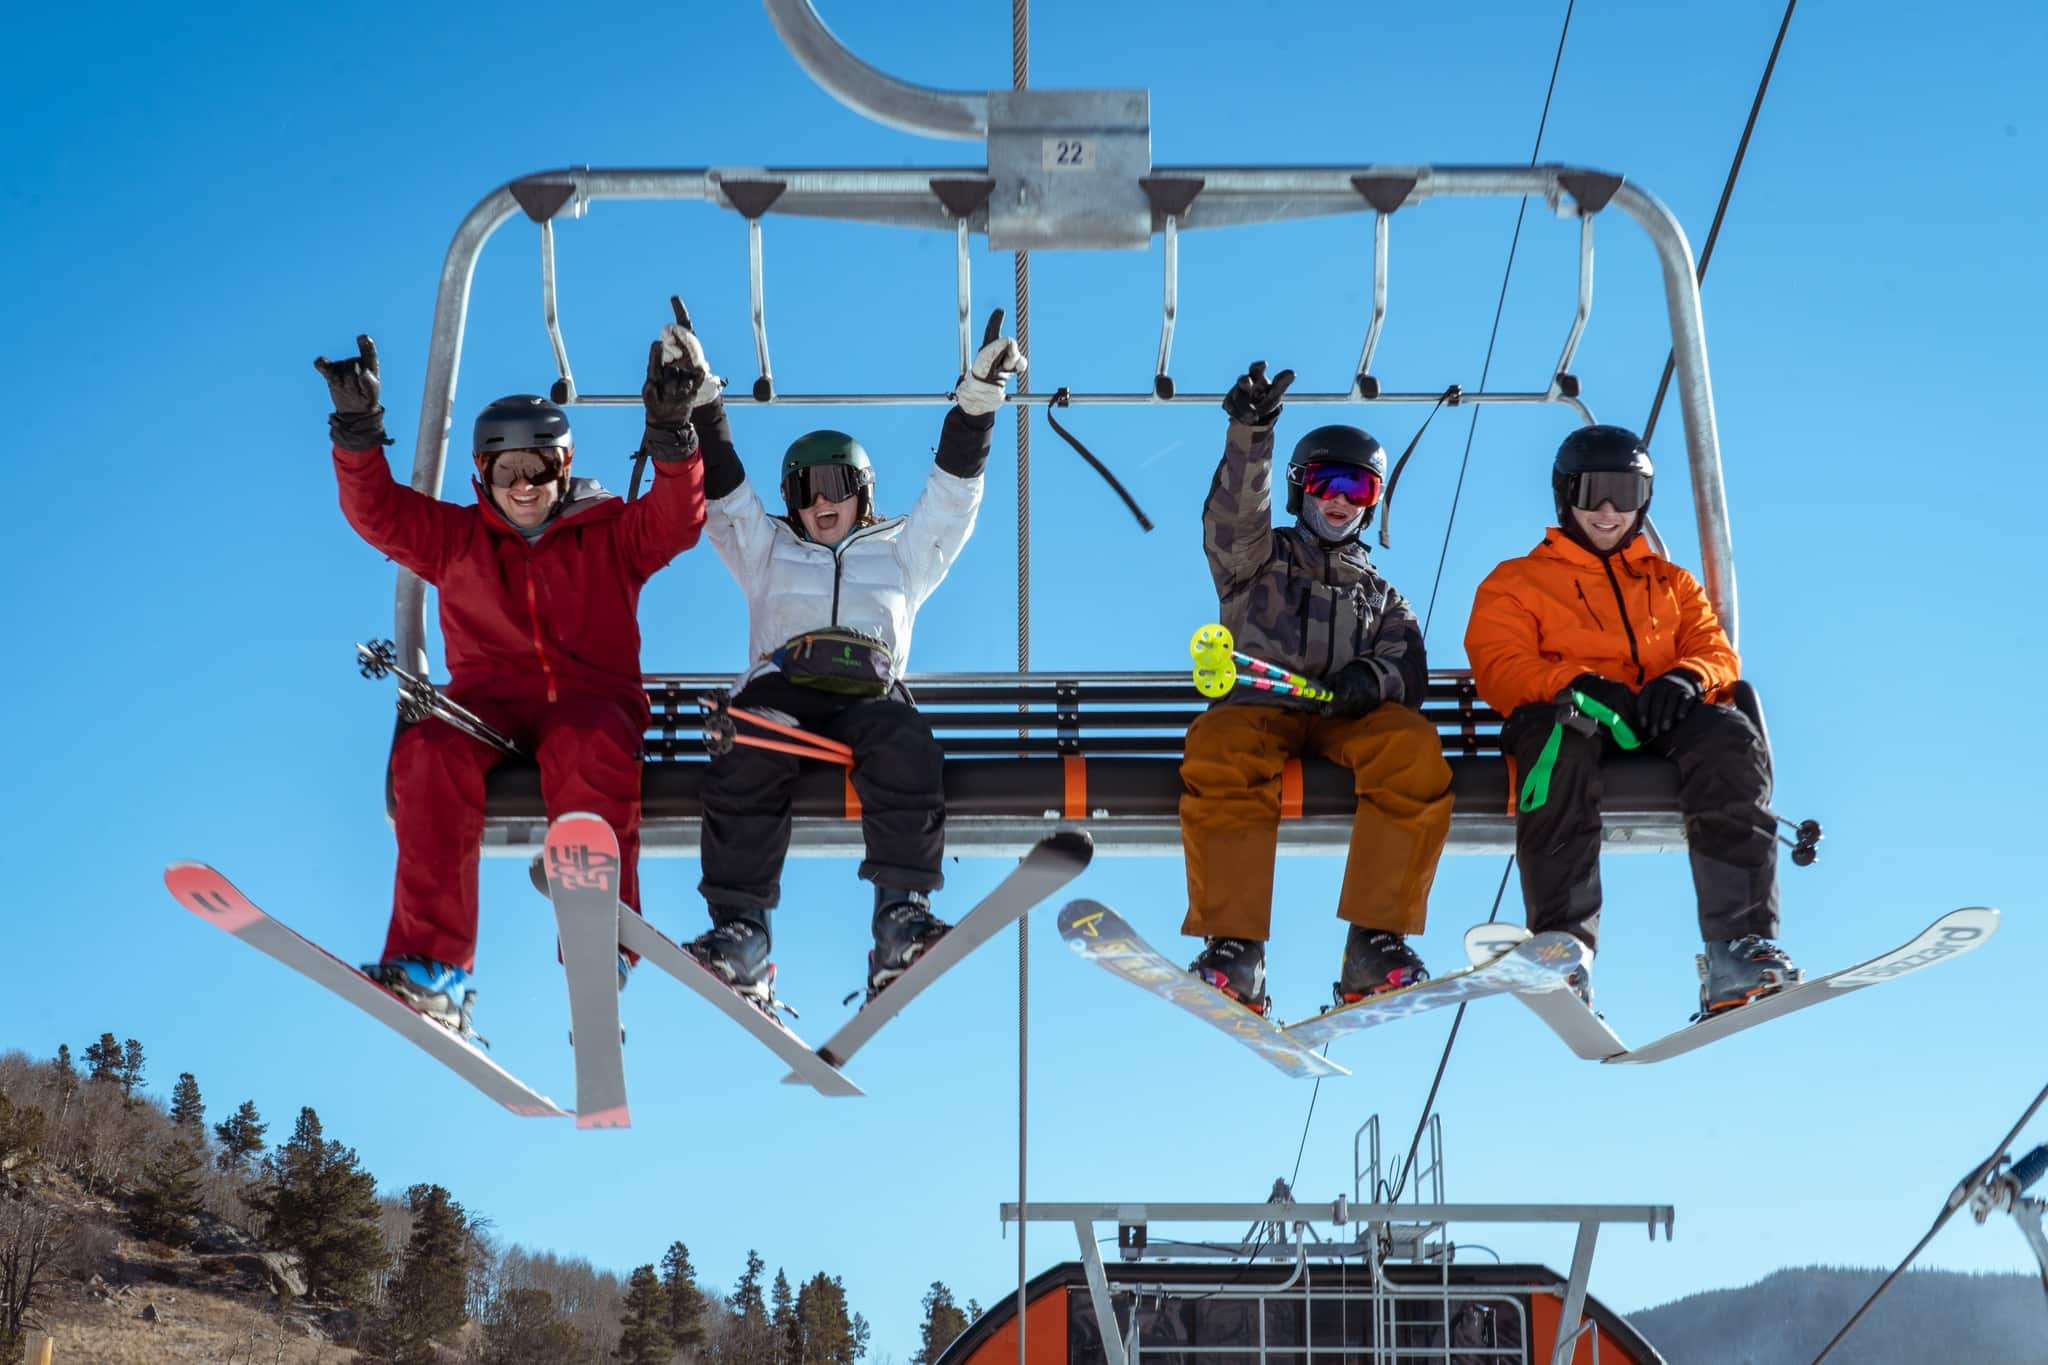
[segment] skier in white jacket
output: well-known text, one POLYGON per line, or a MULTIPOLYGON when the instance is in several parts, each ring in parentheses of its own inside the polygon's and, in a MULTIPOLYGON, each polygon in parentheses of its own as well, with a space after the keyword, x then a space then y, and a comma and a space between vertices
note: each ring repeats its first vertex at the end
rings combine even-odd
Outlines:
MULTIPOLYGON (((869 999, 950 928, 930 910, 929 894, 943 886, 944 810, 941 749, 902 685, 917 610, 943 580, 975 526, 996 411, 1006 401, 1008 377, 1025 369, 1025 356, 991 319, 990 335, 956 389, 926 484, 906 516, 883 518, 874 511, 874 468, 859 441, 840 431, 811 431, 790 446, 780 467, 784 515, 770 515, 739 460, 721 402, 696 407, 692 419, 704 452, 707 536, 749 599, 749 664, 731 704, 776 715, 850 746, 866 851, 858 876, 875 884, 869 999)), ((713 927, 688 945, 692 954, 764 1008, 774 1001, 769 913, 778 903, 799 760, 785 753, 740 744, 711 760, 703 794, 702 883, 713 927)), ((702 350, 688 329, 671 327, 670 346, 702 370, 702 350)))

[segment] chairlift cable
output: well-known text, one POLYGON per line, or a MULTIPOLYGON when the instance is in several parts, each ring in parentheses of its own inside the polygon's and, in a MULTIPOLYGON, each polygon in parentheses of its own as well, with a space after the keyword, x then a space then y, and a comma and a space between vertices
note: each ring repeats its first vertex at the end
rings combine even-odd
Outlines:
MULTIPOLYGON (((1028 1278, 1027 1245, 1028 1136, 1029 914, 1017 919, 1018 967, 1018 1088, 1017 1289, 1016 1293, 1017 1365, 1027 1365, 1028 1278)), ((1029 671, 1029 406, 1020 402, 1015 407, 1017 458, 1017 668, 1020 675, 1029 671)), ((1028 84, 1029 0, 1012 0, 1012 89, 1022 91, 1028 84)), ((1028 358, 1030 351, 1029 308, 1029 254, 1021 249, 1014 256, 1015 338, 1018 349, 1028 358)), ((1029 391, 1028 370, 1016 376, 1019 396, 1029 391)), ((1020 724, 1020 738, 1029 739, 1029 723, 1020 724)), ((1019 703, 1020 714, 1028 710, 1028 703, 1019 703)))
MULTIPOLYGON (((1456 515, 1462 493, 1481 409, 1475 405, 1472 412, 1452 504, 1445 528, 1437 567, 1423 623, 1423 633, 1426 640, 1440 586, 1456 515)), ((1528 203, 1526 194, 1519 201, 1517 217, 1504 270, 1477 391, 1484 393, 1495 351, 1507 293, 1528 203)), ((1529 162, 1532 167, 1537 164, 1576 1, 1568 0, 1529 162)))
MULTIPOLYGON (((1756 92, 1697 265, 1696 282, 1702 284, 1769 84, 1796 5, 1796 0, 1789 0, 1756 92)), ((1650 411, 1641 434, 1644 445, 1648 446, 1674 373, 1675 356, 1667 350, 1667 356, 1650 411)))
POLYGON ((1968 1204, 1977 1187, 1996 1172, 2019 1133, 2048 1099, 2048 1086, 2044 1086, 2008 1131, 1990 1157, 1976 1167, 1950 1193, 1946 1205, 1927 1232, 1899 1264, 1877 1287, 1814 1359, 1813 1365, 1821 1365, 1844 1339, 1864 1315, 1904 1272, 1958 1210, 1968 1204))

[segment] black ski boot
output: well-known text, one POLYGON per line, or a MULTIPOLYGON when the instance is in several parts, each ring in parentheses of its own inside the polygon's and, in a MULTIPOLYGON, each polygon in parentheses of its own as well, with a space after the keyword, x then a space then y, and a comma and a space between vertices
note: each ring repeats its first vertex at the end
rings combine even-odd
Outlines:
POLYGON ((1187 969, 1195 977, 1258 1014, 1267 1014, 1270 1003, 1266 987, 1264 942, 1257 940, 1227 937, 1208 937, 1202 951, 1187 969))
POLYGON ((742 910, 712 905, 709 910, 715 927, 682 947, 743 997, 772 1015, 775 1002, 773 989, 775 969, 769 958, 772 943, 767 910, 742 910))
POLYGON ((1708 941, 1697 961, 1701 982, 1701 1008, 1696 1018, 1702 1019, 1746 1004, 1800 982, 1804 975, 1783 949, 1772 940, 1753 934, 1731 941, 1708 941))
POLYGON ((884 887, 877 883, 872 926, 874 945, 869 955, 867 989, 863 1004, 874 999, 886 986, 903 974, 924 950, 952 928, 931 913, 926 891, 884 887))
POLYGON ((1430 977, 1422 961, 1400 934, 1353 925, 1349 928, 1338 981, 1333 984, 1335 1003, 1340 1006, 1426 981, 1430 977))

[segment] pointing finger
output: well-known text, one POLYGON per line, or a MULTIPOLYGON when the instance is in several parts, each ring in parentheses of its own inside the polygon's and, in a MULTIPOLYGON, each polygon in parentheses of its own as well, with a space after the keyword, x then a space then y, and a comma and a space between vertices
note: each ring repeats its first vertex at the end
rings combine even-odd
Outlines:
POLYGON ((687 309, 678 295, 672 295, 670 300, 677 324, 686 330, 694 330, 687 309))
POLYGON ((986 323, 981 344, 985 346, 997 340, 1001 333, 1001 328, 1005 313, 1001 308, 993 310, 986 323))
POLYGON ((1295 380, 1295 372, 1290 369, 1282 371, 1273 378, 1269 392, 1269 397, 1278 400, 1295 380))
POLYGON ((313 363, 315 368, 324 378, 331 377, 330 369, 331 363, 325 356, 319 356, 314 359, 313 363))
POLYGON ((1263 385, 1266 381, 1265 377, 1266 363, 1263 359, 1253 362, 1250 366, 1247 373, 1255 386, 1263 385))
POLYGON ((370 374, 375 375, 378 371, 378 359, 376 346, 372 338, 366 334, 358 334, 357 341, 360 357, 370 374))
POLYGON ((664 366, 663 361, 663 344, 658 338, 650 346, 647 370, 647 378, 650 383, 661 379, 664 366))

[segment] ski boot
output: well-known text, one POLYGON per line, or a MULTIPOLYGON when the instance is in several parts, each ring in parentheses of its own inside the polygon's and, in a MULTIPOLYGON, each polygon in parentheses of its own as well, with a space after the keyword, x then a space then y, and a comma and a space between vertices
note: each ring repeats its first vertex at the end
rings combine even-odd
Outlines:
POLYGON ((1348 933, 1338 981, 1332 985, 1336 1006, 1355 1003, 1368 997, 1418 984, 1430 978, 1419 956, 1410 948, 1403 935, 1352 925, 1348 933))
POLYGON ((468 971, 418 955, 405 955, 363 967, 364 973, 416 1010, 467 1039, 481 1043, 473 1028, 472 1011, 476 993, 468 971))
POLYGON ((888 888, 877 884, 875 892, 875 908, 872 921, 874 944, 868 959, 868 978, 864 1006, 910 967, 923 951, 952 928, 929 911, 928 895, 925 891, 888 888))
POLYGON ((1697 961, 1701 982, 1701 1009, 1694 1019, 1702 1019, 1749 1003, 1802 981, 1804 975, 1780 946, 1761 935, 1751 934, 1732 941, 1707 941, 1697 961))
POLYGON ((769 958, 771 939, 766 910, 739 910, 712 905, 710 911, 715 927, 682 947, 746 1000, 773 1016, 775 1003, 773 988, 775 969, 769 958))
POLYGON ((1187 969, 1196 978, 1260 1015, 1268 1013, 1270 1002, 1266 990, 1264 941, 1229 937, 1207 937, 1202 951, 1187 969))

